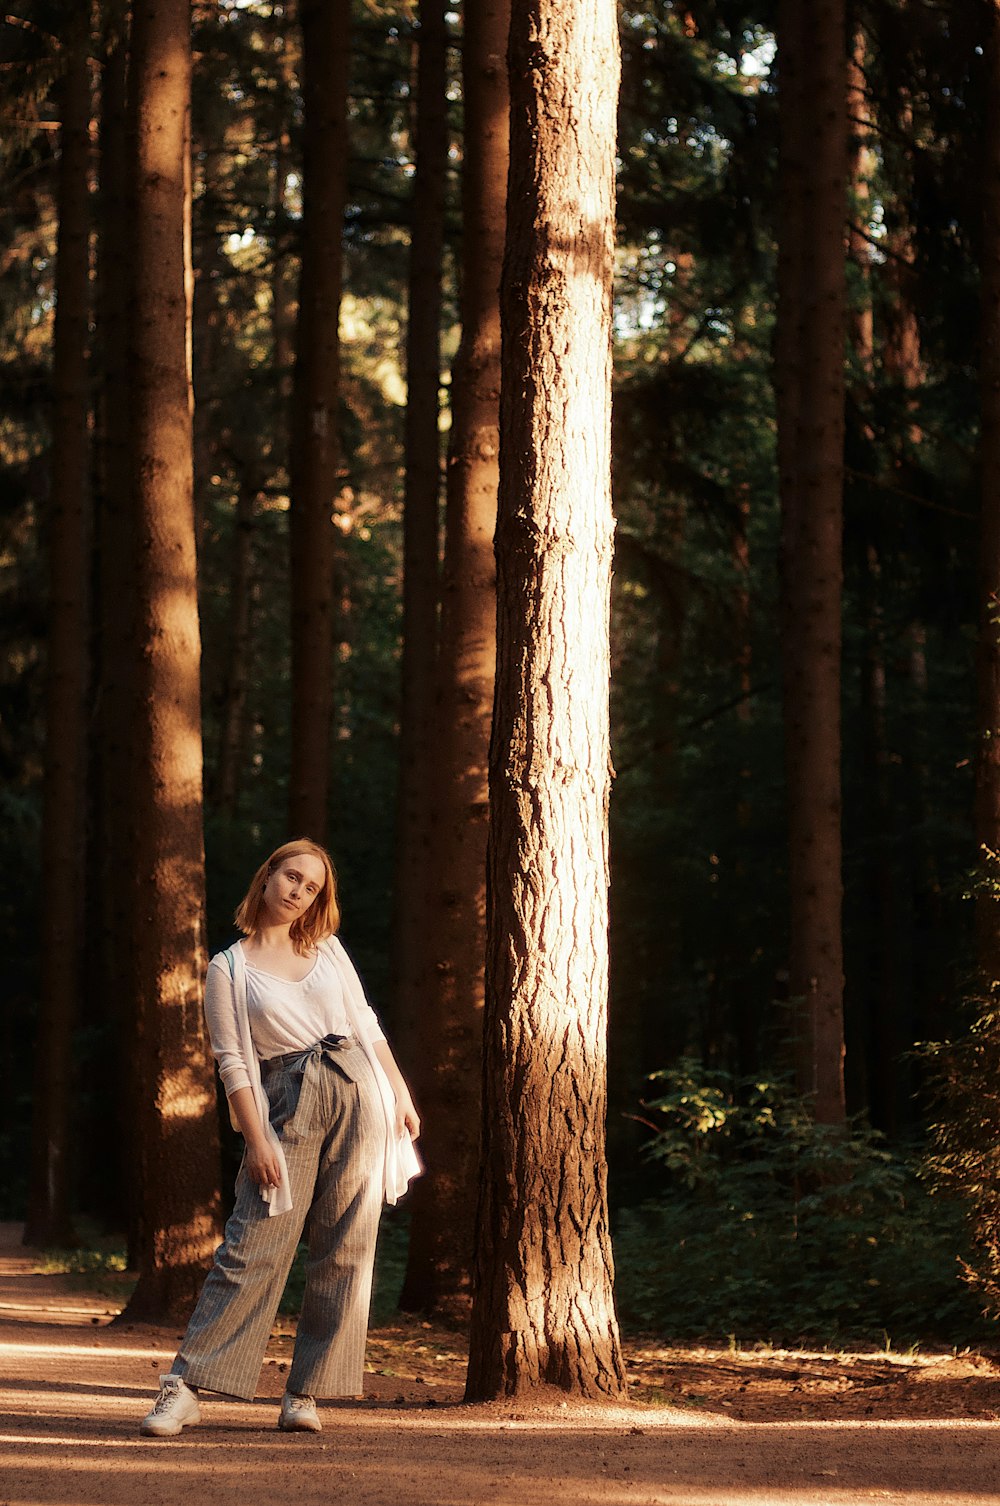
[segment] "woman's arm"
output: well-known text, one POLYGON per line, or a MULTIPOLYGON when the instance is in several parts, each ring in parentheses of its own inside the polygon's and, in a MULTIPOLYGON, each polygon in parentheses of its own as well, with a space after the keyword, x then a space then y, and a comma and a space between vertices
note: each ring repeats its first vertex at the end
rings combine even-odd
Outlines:
POLYGON ((228 1099, 246 1144, 245 1165, 251 1180, 260 1187, 277 1187, 281 1180, 281 1166, 275 1150, 264 1134, 257 1111, 252 1090, 248 1085, 235 1090, 228 1099))
POLYGON ((230 1106, 246 1145, 246 1169, 252 1181, 261 1188, 276 1187, 281 1179, 280 1162, 261 1125, 250 1083, 250 1068, 243 1055, 236 1005, 234 982, 225 964, 214 958, 208 970, 205 995, 205 1013, 213 1050, 230 1106))
POLYGON ((384 1070, 395 1095, 396 1103, 396 1130, 398 1136, 408 1132, 411 1140, 418 1138, 420 1131, 420 1122, 407 1085, 400 1072, 387 1042, 382 1039, 371 1042, 373 1051, 384 1070))

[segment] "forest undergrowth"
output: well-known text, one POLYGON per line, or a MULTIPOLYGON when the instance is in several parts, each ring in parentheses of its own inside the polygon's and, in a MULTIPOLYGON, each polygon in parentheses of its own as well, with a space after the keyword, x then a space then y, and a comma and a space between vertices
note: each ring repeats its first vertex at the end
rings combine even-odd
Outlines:
MULTIPOLYGON (((833 1349, 856 1345, 903 1353, 928 1345, 955 1350, 994 1342, 997 1328, 969 1277, 975 1266, 965 1205, 935 1188, 926 1151, 916 1143, 900 1147, 859 1119, 843 1133, 814 1123, 805 1104, 779 1079, 743 1080, 686 1059, 650 1079, 656 1091, 643 1108, 651 1133, 644 1147, 649 1193, 638 1205, 616 1209, 614 1235, 617 1308, 624 1333, 680 1343, 833 1349)), ((82 1281, 124 1301, 130 1285, 124 1244, 83 1221, 80 1249, 47 1252, 41 1269, 78 1275, 82 1281)), ((394 1323, 406 1265, 409 1218, 405 1207, 384 1212, 371 1313, 374 1328, 394 1323)), ((305 1284, 305 1245, 293 1264, 280 1309, 285 1317, 298 1314, 305 1284)))

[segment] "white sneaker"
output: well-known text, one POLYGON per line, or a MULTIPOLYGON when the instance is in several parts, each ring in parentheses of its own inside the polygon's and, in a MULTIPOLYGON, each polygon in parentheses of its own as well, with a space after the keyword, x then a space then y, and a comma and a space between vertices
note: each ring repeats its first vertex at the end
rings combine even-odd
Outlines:
POLYGON ((286 1391, 282 1399, 281 1409, 278 1421, 278 1429, 285 1431, 301 1431, 320 1432, 322 1426, 312 1397, 286 1391))
POLYGON ((178 1435, 186 1425, 197 1423, 200 1419, 200 1411, 196 1394, 187 1386, 180 1375, 167 1374, 160 1377, 160 1392, 151 1410, 140 1422, 140 1433, 145 1436, 168 1437, 178 1435))

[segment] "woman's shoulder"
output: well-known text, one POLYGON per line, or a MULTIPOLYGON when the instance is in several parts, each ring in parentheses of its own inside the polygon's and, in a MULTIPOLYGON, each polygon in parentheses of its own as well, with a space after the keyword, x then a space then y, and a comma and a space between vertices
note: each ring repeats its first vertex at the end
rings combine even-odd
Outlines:
POLYGON ((321 954, 325 952, 328 954, 332 953, 338 956, 342 957, 346 955, 345 950, 337 935, 332 933, 330 935, 320 938, 316 943, 316 948, 321 954))
POLYGON ((228 947, 224 948, 212 955, 209 962, 209 971, 214 968, 221 970, 231 979, 234 975, 235 969, 234 965, 235 955, 235 949, 242 944, 238 939, 228 947))

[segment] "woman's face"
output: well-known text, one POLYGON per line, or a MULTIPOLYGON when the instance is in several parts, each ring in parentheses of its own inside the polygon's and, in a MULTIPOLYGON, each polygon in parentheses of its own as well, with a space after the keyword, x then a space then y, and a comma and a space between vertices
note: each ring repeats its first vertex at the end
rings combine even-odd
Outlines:
POLYGON ((291 924, 300 916, 305 913, 322 890, 326 877, 325 866, 320 859, 311 854, 305 853, 285 858, 267 879, 263 897, 272 924, 291 924))

